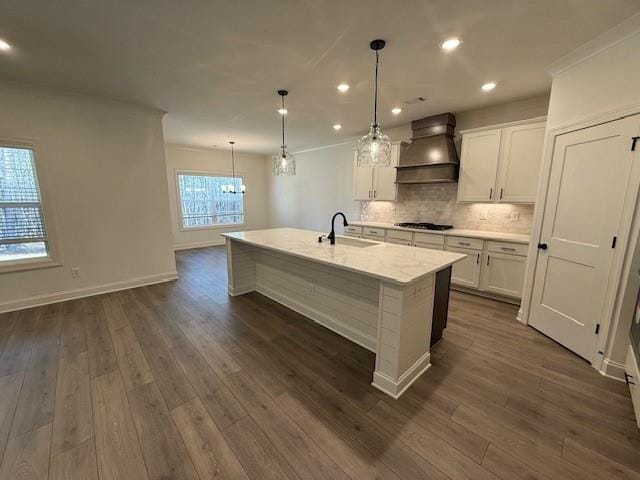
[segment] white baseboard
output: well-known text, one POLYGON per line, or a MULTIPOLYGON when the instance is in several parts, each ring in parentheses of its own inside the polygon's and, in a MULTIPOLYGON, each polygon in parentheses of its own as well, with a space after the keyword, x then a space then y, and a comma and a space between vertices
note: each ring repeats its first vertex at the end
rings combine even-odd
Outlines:
POLYGON ((620 381, 625 382, 625 365, 614 361, 607 358, 604 358, 602 366, 600 373, 604 376, 620 381))
POLYGON ((174 251, 177 251, 191 249, 208 247, 215 246, 221 246, 225 244, 224 240, 216 240, 214 241, 198 242, 186 244, 178 244, 173 247, 174 251))
POLYGON ((496 294, 473 288, 467 287, 461 285, 457 285, 451 284, 451 289, 457 291, 495 300, 516 305, 521 305, 521 299, 496 294))
POLYGON ((424 373, 431 366, 430 361, 430 352, 427 352, 421 357, 406 371, 400 376, 397 382, 383 373, 377 371, 374 372, 372 385, 383 392, 397 399, 410 387, 412 383, 424 373))
POLYGON ((92 296, 106 293, 174 280, 178 278, 177 271, 174 270, 169 272, 130 279, 96 286, 58 292, 14 300, 8 302, 0 303, 0 313, 18 310, 80 298, 92 296))

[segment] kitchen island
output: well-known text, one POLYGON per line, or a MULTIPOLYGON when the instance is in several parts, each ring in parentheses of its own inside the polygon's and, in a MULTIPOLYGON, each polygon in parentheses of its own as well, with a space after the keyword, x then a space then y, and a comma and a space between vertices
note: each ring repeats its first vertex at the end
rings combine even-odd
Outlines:
POLYGON ((256 291, 306 316, 375 353, 376 359, 372 385, 397 399, 430 365, 430 344, 435 298, 447 298, 440 306, 440 315, 446 315, 451 264, 464 259, 465 254, 416 248, 338 236, 335 245, 318 241, 321 232, 286 228, 225 233, 228 273, 228 293, 234 296, 256 291))

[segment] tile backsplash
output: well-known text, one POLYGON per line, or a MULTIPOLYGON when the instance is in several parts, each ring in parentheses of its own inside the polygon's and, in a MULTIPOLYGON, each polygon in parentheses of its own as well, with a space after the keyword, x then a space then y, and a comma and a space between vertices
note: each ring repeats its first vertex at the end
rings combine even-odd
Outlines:
POLYGON ((534 205, 467 203, 460 203, 456 202, 457 194, 457 184, 416 184, 416 185, 399 185, 398 202, 361 202, 360 215, 361 220, 398 223, 410 221, 417 222, 430 222, 454 225, 456 228, 526 234, 530 234, 534 205), (517 221, 512 220, 512 216, 518 217, 517 221))

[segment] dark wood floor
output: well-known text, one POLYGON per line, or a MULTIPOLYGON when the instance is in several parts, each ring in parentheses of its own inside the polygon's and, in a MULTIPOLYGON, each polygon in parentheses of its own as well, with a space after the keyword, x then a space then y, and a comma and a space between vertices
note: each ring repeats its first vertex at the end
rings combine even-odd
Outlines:
POLYGON ((433 350, 433 366, 398 402, 370 387, 374 355, 259 294, 227 298, 224 249, 214 248, 178 253, 180 281, 0 315, 0 479, 147 479, 275 478, 356 479, 392 478, 421 479, 587 479, 640 478, 640 438, 625 385, 602 377, 581 360, 538 333, 515 322, 515 307, 454 292, 444 341, 433 350))

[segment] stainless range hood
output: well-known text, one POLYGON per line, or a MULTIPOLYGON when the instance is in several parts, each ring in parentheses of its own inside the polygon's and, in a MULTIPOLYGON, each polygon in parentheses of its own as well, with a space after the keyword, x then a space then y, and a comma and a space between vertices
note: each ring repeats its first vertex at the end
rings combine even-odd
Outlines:
POLYGON ((453 114, 446 113, 412 121, 411 126, 413 134, 410 143, 401 142, 399 164, 397 168, 396 184, 404 184, 451 183, 457 182, 458 178, 459 160, 453 140, 456 122, 453 114))

